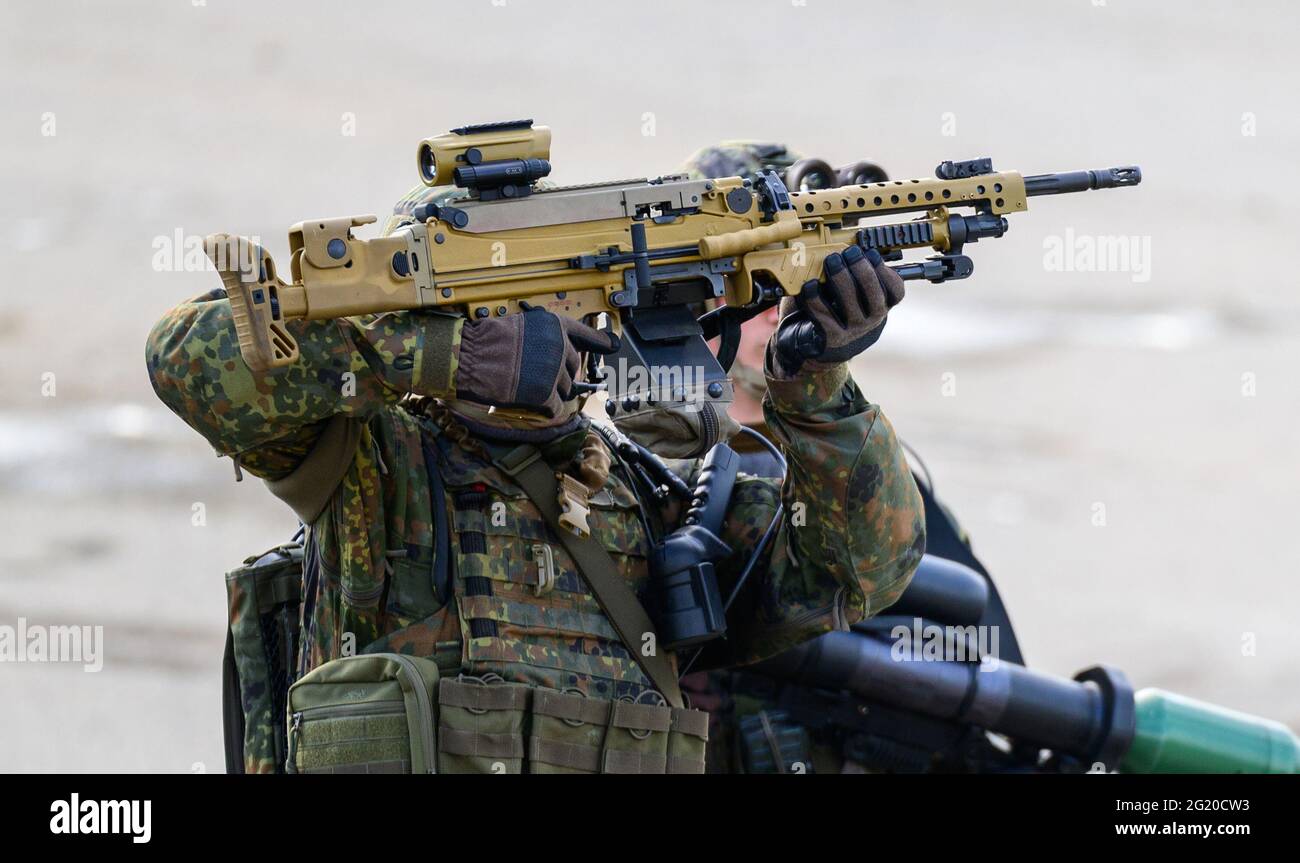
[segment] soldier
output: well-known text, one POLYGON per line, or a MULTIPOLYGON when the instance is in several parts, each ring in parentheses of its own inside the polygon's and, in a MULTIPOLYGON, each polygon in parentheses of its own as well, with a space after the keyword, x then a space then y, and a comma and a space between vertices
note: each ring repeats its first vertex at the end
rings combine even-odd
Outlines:
MULTIPOLYGON (((741 139, 725 141, 696 150, 679 169, 694 179, 737 176, 752 180, 764 172, 774 171, 781 175, 787 187, 793 189, 814 189, 846 184, 884 181, 889 179, 881 167, 872 162, 860 161, 835 170, 823 159, 811 158, 780 143, 741 139)), ((772 308, 754 317, 744 325, 737 355, 730 372, 736 396, 730 410, 731 419, 767 435, 762 402, 767 388, 763 369, 767 343, 779 324, 780 310, 772 308)), ((744 454, 743 467, 747 472, 771 476, 778 464, 754 438, 738 434, 731 445, 744 454)))
MULTIPOLYGON (((280 374, 253 373, 241 357, 225 291, 215 290, 168 311, 148 335, 147 360, 153 386, 164 403, 239 467, 265 479, 273 492, 292 506, 307 528, 299 674, 351 652, 408 654, 435 660, 442 673, 564 691, 603 701, 674 701, 678 659, 667 656, 672 680, 652 680, 640 645, 628 644, 531 498, 502 463, 501 452, 522 444, 534 444, 550 467, 582 483, 590 497, 590 532, 614 558, 620 579, 637 591, 645 586, 651 529, 672 529, 679 507, 639 498, 603 433, 582 413, 584 356, 615 351, 618 337, 533 307, 518 315, 470 321, 438 312, 404 312, 337 320, 288 322, 301 356, 280 374), (541 545, 555 568, 544 573, 535 551, 541 545)), ((786 514, 732 608, 724 651, 710 656, 726 665, 754 662, 879 612, 899 597, 925 549, 922 504, 894 432, 879 408, 867 401, 850 376, 845 362, 875 342, 890 307, 903 297, 902 281, 879 261, 852 250, 828 259, 823 281, 799 303, 825 334, 825 352, 806 361, 766 348, 764 417, 790 464, 786 480, 742 474, 735 488, 721 538, 735 551, 719 568, 724 593, 784 500, 786 514)), ((400 223, 420 196, 399 201, 389 227, 400 223)))
MULTIPOLYGON (((756 768, 748 747, 760 748, 763 763, 776 771, 789 770, 792 762, 804 763, 808 770, 839 773, 851 768, 836 744, 793 722, 771 697, 779 685, 774 681, 719 670, 688 674, 681 682, 694 704, 710 713, 709 772, 735 772, 756 768)), ((742 177, 753 180, 764 171, 778 171, 789 185, 830 185, 825 175, 831 170, 824 161, 811 159, 778 143, 736 139, 696 150, 680 169, 694 178, 742 177)), ((767 345, 779 326, 780 312, 774 307, 743 324, 740 345, 730 372, 736 393, 729 414, 739 423, 767 435, 763 404, 768 385, 763 371, 767 345)), ((780 477, 780 464, 750 436, 736 435, 731 445, 742 453, 742 469, 751 474, 780 477)), ((888 179, 882 168, 865 162, 855 165, 856 172, 873 174, 858 180, 875 182, 888 179)))

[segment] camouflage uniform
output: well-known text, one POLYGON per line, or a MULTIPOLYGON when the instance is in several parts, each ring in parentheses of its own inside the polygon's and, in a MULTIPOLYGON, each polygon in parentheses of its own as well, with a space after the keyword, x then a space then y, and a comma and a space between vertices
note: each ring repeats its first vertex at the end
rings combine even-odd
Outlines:
MULTIPOLYGON (((463 321, 440 313, 406 312, 327 321, 293 321, 287 324, 300 345, 301 359, 278 375, 254 375, 241 359, 228 301, 220 289, 170 310, 149 334, 147 360, 155 392, 173 411, 245 470, 274 482, 292 474, 310 453, 333 418, 343 416, 357 442, 345 475, 308 529, 301 671, 350 652, 396 652, 434 658, 446 673, 498 674, 505 680, 578 691, 602 698, 637 697, 652 687, 601 610, 563 546, 520 487, 491 461, 491 453, 440 400, 450 398, 453 357, 425 350, 425 344, 458 345, 463 321), (550 545, 560 574, 552 588, 541 589, 530 549, 535 542, 550 545), (445 507, 450 529, 450 561, 435 561, 435 507, 445 507), (441 587, 434 576, 440 563, 450 563, 450 579, 441 587)), ((772 478, 740 477, 722 534, 736 553, 719 569, 724 595, 783 498, 788 515, 732 610, 724 663, 749 663, 876 613, 898 599, 925 547, 921 501, 891 426, 841 366, 789 380, 769 380, 765 409, 769 429, 785 450, 791 468, 783 488, 772 478)), ((590 526, 635 590, 645 585, 649 542, 639 500, 617 470, 579 477, 592 488, 590 526)), ((399 202, 389 229, 418 202, 444 192, 422 189, 399 202)), ((667 530, 675 526, 675 505, 644 513, 667 530)), ((605 441, 593 432, 578 432, 578 448, 603 449, 605 441)), ((673 466, 689 477, 695 464, 673 466)))

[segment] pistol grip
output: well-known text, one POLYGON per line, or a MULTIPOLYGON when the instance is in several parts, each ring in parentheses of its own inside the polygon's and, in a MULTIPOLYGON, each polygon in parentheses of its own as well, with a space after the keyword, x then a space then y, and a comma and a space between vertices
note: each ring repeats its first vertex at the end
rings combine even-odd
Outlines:
POLYGON ((256 373, 290 365, 298 359, 299 351, 296 341, 287 329, 281 309, 279 291, 286 285, 276 277, 274 262, 262 247, 242 237, 233 237, 227 234, 214 234, 205 238, 205 251, 219 272, 229 300, 242 356, 248 367, 256 373))

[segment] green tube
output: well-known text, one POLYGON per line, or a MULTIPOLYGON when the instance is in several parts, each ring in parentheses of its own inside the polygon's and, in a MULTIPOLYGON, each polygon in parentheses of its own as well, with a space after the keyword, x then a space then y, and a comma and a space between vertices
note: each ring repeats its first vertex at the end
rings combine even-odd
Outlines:
POLYGON ((1132 745, 1119 766, 1123 772, 1144 773, 1300 773, 1300 739, 1283 724, 1156 689, 1146 688, 1135 695, 1136 729, 1132 745))

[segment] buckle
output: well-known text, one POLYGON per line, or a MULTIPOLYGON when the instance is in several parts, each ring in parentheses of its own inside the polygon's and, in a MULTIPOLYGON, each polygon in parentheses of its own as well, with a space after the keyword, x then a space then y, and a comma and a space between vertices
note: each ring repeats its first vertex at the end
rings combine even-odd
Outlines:
POLYGON ((537 567, 538 575, 538 583, 533 587, 535 595, 540 596, 550 592, 554 588, 558 573, 556 569, 553 552, 550 546, 542 543, 534 543, 531 548, 533 560, 537 567))
POLYGON ((557 476, 559 490, 557 502, 560 510, 559 522, 561 526, 578 536, 584 538, 590 535, 590 528, 588 523, 589 507, 589 492, 585 484, 568 474, 560 473, 557 476))

